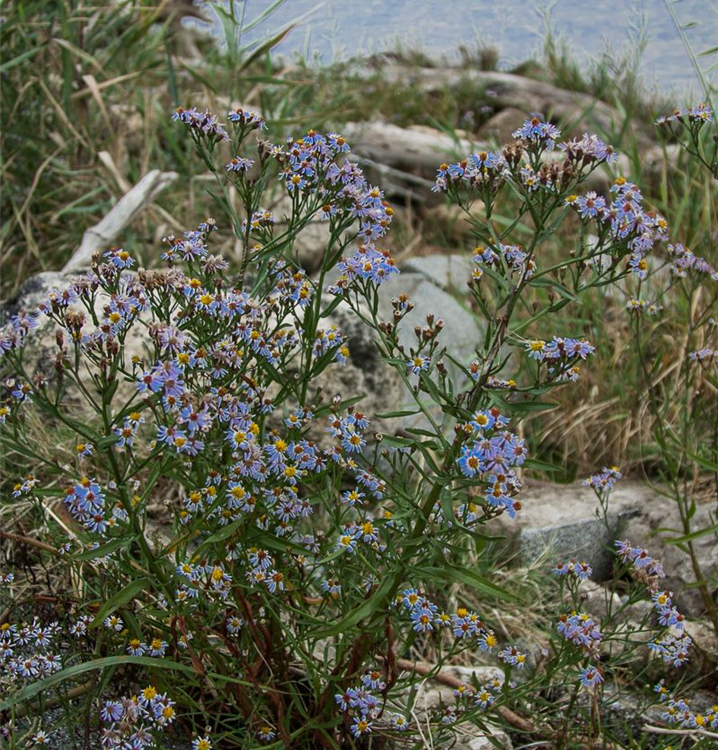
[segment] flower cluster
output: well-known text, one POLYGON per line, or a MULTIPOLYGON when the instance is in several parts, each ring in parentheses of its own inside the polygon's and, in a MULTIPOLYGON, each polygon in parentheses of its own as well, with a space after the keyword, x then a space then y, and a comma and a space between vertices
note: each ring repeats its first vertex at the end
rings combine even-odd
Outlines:
MULTIPOLYGON (((522 486, 514 470, 526 461, 528 454, 524 441, 513 433, 505 429, 510 420, 500 414, 499 409, 479 410, 468 423, 463 424, 459 427, 471 442, 463 446, 457 464, 465 476, 480 481, 485 488, 484 494, 483 515, 487 515, 486 510, 506 511, 512 519, 520 508, 520 502, 515 499, 522 486)), ((472 523, 479 519, 478 510, 473 503, 458 507, 458 519, 465 524, 472 523)))
POLYGON ((611 164, 617 161, 618 155, 612 146, 604 142, 594 134, 590 135, 586 133, 579 139, 574 139, 559 143, 558 148, 564 152, 567 159, 577 164, 585 164, 602 163, 611 164))
POLYGON ((670 725, 677 725, 685 729, 693 730, 700 729, 706 730, 710 729, 714 730, 718 729, 718 705, 714 705, 704 712, 696 712, 692 710, 688 700, 675 698, 665 686, 666 681, 662 680, 654 686, 654 690, 659 696, 661 702, 665 704, 661 718, 670 725))
POLYGON ((581 562, 571 559, 568 563, 558 562, 553 570, 554 574, 560 577, 570 576, 582 581, 589 580, 593 573, 591 566, 586 562, 581 562))
MULTIPOLYGON (((360 685, 356 688, 350 687, 343 692, 335 695, 335 701, 341 711, 352 718, 351 733, 358 738, 370 734, 373 727, 373 723, 383 711, 382 704, 373 691, 383 692, 386 687, 381 671, 368 671, 362 676, 360 685)), ((406 717, 400 714, 393 714, 389 720, 391 728, 402 732, 408 730, 410 725, 406 717)))
POLYGON ((516 142, 504 148, 502 152, 480 152, 472 154, 460 162, 439 165, 433 192, 447 192, 454 196, 459 186, 463 185, 481 191, 485 190, 489 196, 497 191, 507 180, 513 179, 527 190, 529 194, 541 189, 559 194, 573 181, 600 164, 614 162, 617 157, 614 149, 594 135, 584 134, 582 138, 570 140, 559 144, 565 158, 563 166, 557 162, 540 162, 541 154, 553 150, 561 133, 560 129, 536 116, 527 120, 512 134, 516 142))
POLYGON ((530 144, 535 144, 539 146, 543 149, 550 150, 554 149, 555 141, 561 136, 561 131, 555 126, 549 123, 543 121, 538 117, 533 117, 525 121, 522 126, 512 133, 513 138, 523 141, 530 144))
POLYGON ((622 561, 629 564, 633 570, 641 573, 640 579, 652 581, 665 577, 665 573, 660 562, 649 555, 645 549, 638 547, 633 547, 629 541, 622 541, 618 540, 615 544, 619 556, 622 561))
POLYGON ((642 313, 644 310, 650 316, 655 316, 659 314, 664 310, 663 306, 655 302, 649 302, 645 299, 631 298, 626 302, 626 309, 633 313, 642 313))
POLYGON ((622 479, 623 476, 617 466, 612 467, 604 467, 602 471, 583 480, 583 485, 592 488, 597 492, 602 493, 610 492, 613 488, 618 480, 622 479))
POLYGON ((620 176, 611 188, 612 199, 609 204, 603 197, 591 192, 581 196, 573 194, 566 198, 566 204, 572 207, 584 222, 592 221, 596 223, 601 241, 609 240, 614 243, 625 244, 630 253, 628 265, 631 271, 641 279, 645 279, 648 274, 649 267, 646 257, 658 241, 667 239, 667 223, 664 218, 643 208, 643 197, 637 186, 620 176))
POLYGON ((559 382, 566 381, 577 381, 580 375, 580 369, 579 361, 584 361, 595 352, 595 348, 585 339, 580 339, 557 337, 553 337, 551 341, 536 339, 526 342, 525 349, 529 358, 541 362, 549 362, 548 372, 551 377, 559 382))
POLYGON ((106 518, 105 495, 101 487, 96 481, 83 477, 79 482, 67 488, 64 497, 65 506, 71 515, 88 529, 93 532, 101 535, 105 533, 111 524, 110 520, 106 518))
POLYGON ((202 113, 193 107, 189 109, 178 107, 171 118, 184 124, 193 134, 207 138, 210 142, 229 141, 229 136, 226 130, 219 122, 217 116, 206 110, 202 113))
POLYGON ((599 658, 599 650, 603 636, 598 622, 589 614, 573 611, 572 613, 561 615, 557 627, 558 632, 565 639, 582 649, 586 654, 595 658, 599 658))
MULTIPOLYGON (((490 652, 499 644, 494 633, 477 613, 472 612, 465 608, 460 608, 454 613, 450 614, 440 611, 437 605, 421 594, 415 588, 407 588, 397 598, 397 604, 409 612, 413 630, 417 632, 430 632, 437 628, 449 628, 457 639, 475 640, 478 644, 480 650, 490 652)), ((523 663, 524 658, 506 662, 514 664, 523 663)))
POLYGON ((355 279, 367 279, 377 285, 393 274, 398 272, 388 252, 374 246, 388 231, 394 214, 380 189, 369 184, 358 166, 346 158, 339 164, 336 159, 350 150, 343 136, 336 133, 320 134, 310 131, 304 138, 294 141, 290 138, 286 145, 275 149, 274 155, 282 170, 280 176, 294 199, 312 192, 321 203, 319 214, 323 219, 358 221, 359 227, 356 237, 360 244, 359 252, 338 264, 341 275, 332 288, 338 295, 355 279))
POLYGON ((500 661, 510 666, 515 666, 521 670, 526 663, 527 654, 518 650, 517 646, 507 646, 499 652, 498 657, 500 661))
MULTIPOLYGON (((497 673, 494 677, 476 687, 468 683, 462 683, 453 690, 453 695, 456 705, 443 707, 440 720, 442 724, 451 726, 457 722, 460 714, 465 712, 473 707, 484 710, 493 706, 503 687, 503 680, 497 673)), ((514 649, 513 655, 509 653, 512 649, 506 649, 507 654, 506 663, 512 665, 517 665, 520 669, 524 662, 516 657, 524 655, 514 649)))
POLYGON ((690 107, 677 109, 669 115, 658 117, 657 124, 661 125, 678 121, 683 124, 690 124, 697 123, 702 124, 708 122, 713 122, 714 117, 711 108, 704 103, 700 103, 690 107))
POLYGON ((667 245, 668 253, 672 260, 671 271, 676 278, 686 278, 687 274, 691 271, 709 276, 714 281, 718 281, 718 271, 709 263, 704 258, 697 256, 689 249, 678 243, 667 245))
POLYGON ((176 718, 175 703, 164 694, 158 692, 155 687, 149 686, 136 695, 115 700, 104 701, 100 713, 100 717, 103 723, 101 742, 103 750, 124 750, 130 748, 141 750, 155 746, 156 742, 156 731, 161 731, 170 726, 176 718))
POLYGON ((701 349, 690 353, 689 356, 691 360, 700 362, 704 362, 714 360, 714 361, 718 360, 718 351, 715 350, 708 347, 705 347, 701 349))
POLYGON ((654 608, 658 616, 659 625, 669 631, 661 638, 657 638, 649 644, 649 648, 666 662, 676 667, 680 667, 688 661, 692 640, 685 630, 685 618, 674 605, 672 599, 672 592, 660 589, 657 584, 665 575, 660 562, 651 557, 645 549, 631 545, 629 541, 617 541, 616 545, 619 556, 623 562, 629 565, 632 575, 649 589, 654 608))
POLYGON ((474 262, 476 266, 473 273, 473 279, 478 282, 484 275, 483 267, 501 268, 505 267, 510 274, 521 273, 522 280, 531 278, 536 268, 534 260, 519 246, 507 245, 500 242, 498 251, 492 247, 477 246, 474 250, 474 262))
POLYGON ((266 123, 262 117, 256 112, 239 107, 229 111, 227 115, 228 120, 234 125, 239 128, 256 129, 266 129, 266 123))
POLYGON ((460 162, 449 164, 444 163, 439 166, 435 183, 431 190, 435 192, 445 192, 451 187, 455 187, 459 184, 465 184, 471 187, 484 184, 489 185, 495 189, 503 180, 503 175, 506 165, 503 155, 498 152, 482 152, 471 155, 460 162))
POLYGON ((400 273, 390 253, 386 250, 380 249, 370 244, 361 245, 357 252, 349 258, 342 258, 337 267, 342 274, 335 284, 327 288, 331 294, 342 295, 352 283, 358 281, 368 281, 378 286, 391 276, 400 273))
POLYGON ((37 617, 31 622, 18 626, 7 621, 0 625, 0 663, 8 676, 12 680, 34 681, 53 674, 62 668, 62 659, 59 654, 61 630, 59 623, 53 621, 43 626, 37 617))

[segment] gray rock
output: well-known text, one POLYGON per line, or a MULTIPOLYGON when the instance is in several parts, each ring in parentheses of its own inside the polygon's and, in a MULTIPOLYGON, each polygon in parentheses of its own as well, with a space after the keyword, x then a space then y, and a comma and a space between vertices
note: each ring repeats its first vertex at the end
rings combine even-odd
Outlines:
POLYGON ((399 338, 402 345, 407 347, 415 345, 414 326, 425 326, 427 314, 434 314, 437 319, 442 318, 446 324, 438 339, 451 355, 459 359, 469 361, 473 356, 476 345, 482 335, 478 319, 454 297, 429 280, 426 272, 415 272, 411 271, 391 278, 381 286, 379 311, 383 320, 391 320, 392 312, 391 299, 403 293, 407 294, 414 304, 414 308, 403 320, 399 338))
POLYGON ((615 541, 625 530, 628 519, 638 514, 654 494, 642 483, 624 482, 617 485, 612 496, 607 528, 602 519, 596 515, 600 505, 591 489, 582 486, 570 485, 527 486, 523 494, 523 506, 515 521, 501 520, 501 528, 514 539, 523 563, 530 565, 542 564, 547 567, 557 562, 574 558, 590 563, 594 572, 594 580, 603 581, 610 575, 613 565, 614 555, 611 549, 615 541))
MULTIPOLYGON (((318 381, 329 397, 340 392, 345 399, 359 394, 365 397, 358 407, 370 417, 377 413, 413 409, 417 404, 394 367, 382 361, 377 348, 373 331, 354 315, 343 303, 327 319, 327 324, 336 324, 346 334, 351 357, 346 365, 329 367, 318 381)), ((416 306, 403 320, 399 333, 400 344, 408 351, 416 342, 414 327, 426 325, 426 316, 433 313, 447 324, 438 339, 451 355, 467 363, 473 358, 474 348, 480 337, 479 321, 452 296, 429 281, 426 273, 407 272, 391 278, 381 285, 378 316, 380 320, 391 320, 393 312, 391 299, 406 293, 416 306)), ((372 430, 393 435, 397 428, 428 427, 425 417, 417 415, 387 420, 373 420, 372 430)), ((431 411, 442 417, 438 406, 431 405, 431 411)))
MULTIPOLYGON (((377 346, 374 332, 351 311, 346 304, 342 302, 328 319, 328 325, 336 324, 347 337, 350 356, 346 364, 341 366, 335 364, 328 367, 316 381, 316 387, 322 388, 328 400, 338 393, 345 399, 362 396, 362 401, 356 406, 371 419, 371 431, 393 434, 397 424, 375 418, 376 413, 395 411, 406 396, 404 384, 396 370, 382 360, 377 346)), ((314 438, 321 444, 332 442, 324 432, 314 438)))
POLYGON ((467 283, 471 277, 475 265, 470 253, 455 253, 451 254, 435 254, 413 258, 404 263, 403 270, 410 273, 421 274, 427 280, 444 290, 457 292, 463 294, 466 290, 467 283))
MULTIPOLYGON (((83 276, 73 273, 42 272, 28 279, 21 287, 16 297, 0 305, 0 326, 6 323, 10 317, 21 310, 34 311, 41 302, 45 300, 51 291, 64 291, 83 276)), ((55 323, 44 315, 39 315, 37 328, 30 332, 23 353, 23 363, 25 370, 30 377, 40 374, 50 381, 56 377, 55 360, 59 351, 56 341, 56 331, 61 330, 55 323)), ((143 326, 135 325, 128 333, 125 340, 124 351, 125 362, 128 363, 134 355, 142 357, 146 356, 148 349, 146 330, 143 326)), ((94 303, 95 311, 100 319, 103 315, 103 309, 110 300, 109 294, 99 290, 94 303)), ((89 365, 89 370, 80 367, 80 376, 90 392, 96 392, 90 374, 96 371, 95 365, 89 365)), ((134 390, 134 384, 121 379, 116 397, 118 401, 129 396, 134 390)), ((79 399, 79 389, 68 380, 68 395, 73 402, 84 403, 84 398, 79 399)), ((64 335, 65 349, 72 352, 72 345, 65 330, 64 335)), ((71 309, 87 314, 84 306, 77 302, 71 309)), ((94 329, 93 321, 88 320, 87 330, 94 329)))
MULTIPOLYGON (((447 742, 436 745, 437 750, 494 750, 498 747, 508 750, 512 750, 512 743, 507 734, 499 727, 488 725, 488 731, 483 731, 477 727, 467 724, 456 727, 456 736, 447 742), (489 734, 494 742, 487 738, 489 734)), ((422 726, 427 725, 426 733, 428 733, 428 721, 432 718, 444 707, 452 707, 456 702, 453 693, 454 687, 429 679, 419 685, 413 708, 413 718, 422 726)), ((483 684, 495 678, 503 679, 503 671, 497 667, 481 665, 464 666, 448 665, 441 671, 472 685, 476 682, 483 684)))
POLYGON ((676 171, 681 163, 681 159, 686 153, 683 147, 679 144, 669 144, 665 146, 654 146, 646 150, 641 160, 641 165, 644 172, 648 177, 655 179, 660 178, 666 172, 676 171))
POLYGON ((456 161, 479 147, 468 140, 460 137, 454 138, 436 129, 420 126, 405 128, 387 122, 373 121, 371 122, 347 123, 342 130, 352 148, 354 155, 431 180, 435 179, 437 167, 443 162, 456 161))
MULTIPOLYGON (((329 222, 316 218, 307 223, 297 235, 294 244, 294 257, 302 268, 311 273, 315 272, 320 268, 330 236, 329 222)), ((291 198, 287 194, 282 194, 269 204, 268 209, 272 211, 275 217, 276 236, 285 231, 292 212, 291 198)))
MULTIPOLYGON (((514 107, 523 111, 528 115, 539 112, 546 117, 572 126, 566 130, 566 135, 581 134, 586 130, 604 136, 619 131, 624 119, 616 108, 588 94, 563 89, 548 83, 519 75, 496 71, 486 71, 445 66, 435 67, 410 66, 390 62, 382 67, 381 72, 384 80, 399 86, 416 87, 426 94, 436 93, 471 85, 482 91, 491 105, 500 108, 514 107)), ((632 131, 640 147, 646 148, 652 145, 650 136, 634 124, 632 131)))
POLYGON ((695 648, 709 664, 714 665, 718 664, 718 637, 712 626, 705 622, 695 621, 686 621, 686 631, 693 641, 695 648))
MULTIPOLYGON (((40 303, 45 300, 52 290, 67 290, 81 276, 75 275, 67 275, 57 272, 42 272, 26 280, 12 299, 0 304, 0 326, 4 325, 16 314, 22 311, 30 312, 35 311, 40 303)), ((38 319, 38 327, 30 332, 24 351, 23 362, 25 369, 29 376, 40 374, 49 379, 53 378, 55 358, 58 352, 55 337, 56 324, 41 314, 38 319)))
POLYGON ((487 736, 477 736, 470 740, 465 744, 466 750, 496 750, 500 747, 504 750, 511 750, 513 746, 509 737, 503 730, 498 729, 490 732, 491 739, 487 736))
POLYGON ((600 618, 604 618, 608 615, 609 605, 612 613, 618 612, 622 604, 622 598, 616 593, 611 591, 609 587, 592 581, 586 581, 581 585, 579 593, 581 598, 582 605, 586 611, 600 618))
POLYGON ((9 318, 22 310, 31 311, 35 309, 39 303, 43 301, 51 290, 66 288, 75 280, 81 277, 74 275, 66 275, 60 272, 41 272, 27 279, 12 298, 6 301, 0 301, 0 325, 6 323, 9 318))
MULTIPOLYGON (((588 562, 593 568, 595 581, 605 581, 611 574, 615 559, 613 549, 616 539, 629 539, 633 545, 646 548, 652 556, 661 561, 666 573, 665 586, 674 592, 674 598, 681 611, 690 616, 699 617, 704 609, 701 597, 693 585, 695 579, 689 556, 669 540, 680 533, 656 532, 660 529, 681 529, 681 522, 676 504, 657 489, 638 481, 622 481, 617 484, 610 498, 607 526, 597 514, 600 505, 593 492, 583 485, 527 485, 522 496, 523 506, 515 521, 501 518, 495 525, 507 535, 524 564, 550 566, 557 562, 573 558, 588 562)), ((714 586, 718 572, 718 546, 714 535, 707 534, 693 541, 694 549, 704 575, 714 586)), ((692 529, 697 530, 715 525, 715 509, 709 504, 698 505, 692 520, 692 529)))

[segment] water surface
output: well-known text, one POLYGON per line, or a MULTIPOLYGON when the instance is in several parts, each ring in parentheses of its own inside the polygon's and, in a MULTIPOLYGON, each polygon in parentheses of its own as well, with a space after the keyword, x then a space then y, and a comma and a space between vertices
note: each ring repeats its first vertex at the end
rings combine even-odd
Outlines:
MULTIPOLYGON (((578 60, 587 64, 609 48, 619 54, 636 51, 640 37, 645 37, 646 45, 641 57, 641 70, 648 85, 667 92, 672 90, 678 98, 701 97, 699 79, 664 0, 593 0, 586 2, 563 0, 327 0, 316 10, 319 0, 286 0, 279 10, 243 37, 242 42, 260 38, 291 20, 301 19, 299 24, 279 46, 278 51, 286 55, 302 54, 324 64, 354 56, 395 49, 398 45, 406 49, 419 49, 434 57, 443 55, 455 59, 459 45, 492 45, 501 51, 501 68, 508 68, 539 54, 546 27, 568 42, 578 60)), ((672 5, 692 48, 697 53, 718 45, 718 0, 668 0, 672 5)), ((237 12, 249 21, 271 5, 270 0, 247 0, 236 4, 237 12)), ((718 54, 699 58, 704 73, 714 84, 718 82, 718 70, 709 71, 710 66, 718 64, 718 54)))

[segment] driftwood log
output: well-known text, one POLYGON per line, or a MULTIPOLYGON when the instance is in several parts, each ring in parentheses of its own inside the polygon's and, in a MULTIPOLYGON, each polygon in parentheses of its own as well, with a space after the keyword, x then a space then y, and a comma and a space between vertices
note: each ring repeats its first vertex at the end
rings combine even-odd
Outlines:
POLYGON ((94 254, 105 250, 134 219, 139 213, 153 202, 157 195, 178 177, 178 173, 153 170, 148 173, 133 187, 128 191, 98 224, 88 229, 84 234, 80 245, 63 268, 63 273, 75 273, 88 269, 94 254))
MULTIPOLYGON (((382 78, 396 86, 416 87, 423 92, 429 94, 457 88, 461 84, 470 83, 485 92, 487 99, 498 109, 513 107, 523 110, 526 114, 541 113, 544 117, 557 119, 580 136, 585 129, 593 129, 606 136, 621 129, 624 119, 616 108, 588 94, 566 90, 550 84, 515 74, 493 71, 483 71, 452 67, 416 67, 390 63, 380 69, 382 78)), ((648 134, 634 127, 633 132, 641 149, 650 147, 651 140, 648 134)))
POLYGON ((438 165, 443 161, 456 161, 475 151, 489 148, 488 144, 477 144, 465 138, 454 138, 433 128, 421 126, 411 126, 406 129, 387 122, 371 121, 372 122, 349 123, 343 127, 343 132, 351 146, 353 153, 375 163, 429 178, 434 178, 438 165))
MULTIPOLYGON (((497 146, 482 142, 474 142, 462 137, 454 139, 438 130, 426 127, 416 127, 402 128, 390 123, 373 121, 369 123, 349 123, 342 130, 352 148, 352 153, 362 166, 367 166, 373 179, 382 178, 379 183, 388 194, 402 196, 409 195, 420 202, 437 203, 436 194, 430 193, 438 166, 442 163, 461 160, 471 153, 483 150, 493 150, 497 146)), ((626 173, 629 167, 627 156, 619 154, 619 161, 609 169, 603 167, 593 173, 586 184, 586 188, 604 192, 608 189, 617 175, 626 173)), ((546 160, 562 162, 564 158, 563 152, 557 150, 546 154, 546 160)))

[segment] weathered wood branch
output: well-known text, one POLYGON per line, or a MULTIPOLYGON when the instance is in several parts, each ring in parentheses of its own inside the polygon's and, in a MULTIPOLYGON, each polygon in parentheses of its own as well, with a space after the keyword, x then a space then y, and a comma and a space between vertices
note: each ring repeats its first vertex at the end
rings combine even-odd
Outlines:
POLYGON ((63 273, 79 272, 89 268, 93 255, 106 249, 135 218, 141 211, 151 204, 160 192, 177 179, 178 174, 174 172, 162 172, 158 170, 152 170, 124 195, 106 216, 96 225, 88 229, 84 234, 80 245, 63 268, 63 273))

